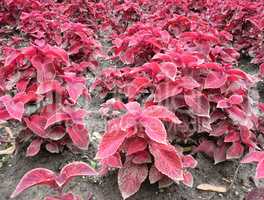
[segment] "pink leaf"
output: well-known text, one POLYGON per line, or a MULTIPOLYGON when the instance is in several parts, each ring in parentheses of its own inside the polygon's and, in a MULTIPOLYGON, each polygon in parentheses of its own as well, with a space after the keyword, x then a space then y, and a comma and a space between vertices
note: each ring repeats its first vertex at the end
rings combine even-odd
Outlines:
POLYGON ((129 99, 132 99, 136 97, 136 96, 140 91, 142 89, 145 87, 146 87, 150 84, 150 80, 148 78, 142 77, 136 77, 130 84, 125 87, 125 92, 129 99))
POLYGON ((73 123, 83 125, 83 121, 86 115, 87 115, 87 111, 83 109, 78 109, 76 110, 70 107, 67 107, 63 109, 65 113, 66 112, 68 114, 73 122, 73 123))
POLYGON ((251 138, 252 132, 245 126, 240 126, 240 136, 242 143, 243 143, 250 147, 255 147, 255 143, 253 142, 251 138))
POLYGON ((207 154, 208 156, 213 157, 214 151, 216 147, 214 143, 211 141, 207 140, 203 140, 199 145, 199 146, 195 148, 194 152, 202 152, 207 154))
POLYGON ((223 135, 227 133, 229 130, 230 125, 228 121, 224 120, 222 120, 218 123, 213 125, 213 129, 210 133, 211 136, 215 136, 218 137, 223 135))
POLYGON ((45 124, 45 129, 46 129, 50 126, 55 124, 56 123, 64 121, 70 120, 70 116, 69 118, 68 114, 64 113, 54 113, 54 115, 53 115, 47 119, 46 126, 45 124))
POLYGON ((117 153, 113 155, 108 157, 109 158, 102 159, 101 162, 103 165, 106 165, 110 167, 117 168, 121 168, 123 167, 120 154, 118 153, 117 153))
POLYGON ((256 171, 256 176, 255 174, 256 179, 260 179, 264 178, 264 159, 260 161, 257 166, 256 171))
POLYGON ((63 92, 63 89, 60 83, 56 80, 50 80, 48 81, 42 82, 40 83, 36 92, 38 94, 45 94, 49 92, 54 91, 60 94, 63 92))
POLYGON ((42 184, 44 185, 48 185, 52 186, 54 183, 55 174, 51 171, 47 169, 43 168, 36 168, 26 173, 22 178, 18 184, 14 192, 12 193, 11 198, 14 198, 22 192, 27 189, 33 186, 42 184))
POLYGON ((152 165, 149 171, 149 178, 150 184, 156 183, 157 181, 161 180, 163 176, 157 169, 154 165, 152 165))
POLYGON ((15 103, 11 97, 7 95, 0 97, 0 101, 2 102, 10 116, 11 117, 20 121, 21 121, 24 111, 24 104, 21 102, 19 102, 15 103))
POLYGON ((65 133, 65 128, 61 126, 55 126, 50 129, 46 131, 48 132, 47 135, 47 136, 49 139, 57 141, 61 139, 65 136, 66 132, 65 133))
POLYGON ((138 152, 134 154, 133 153, 133 157, 132 162, 135 164, 140 164, 151 163, 151 157, 148 151, 145 150, 145 151, 138 152))
POLYGON ((183 91, 182 87, 179 87, 176 83, 172 82, 163 82, 165 83, 160 83, 156 88, 155 95, 154 93, 154 98, 155 102, 160 102, 170 97, 175 96, 179 94, 183 91))
POLYGON ((118 182, 119 188, 123 198, 126 199, 136 193, 139 189, 141 185, 147 177, 148 173, 148 169, 146 165, 138 165, 131 163, 127 162, 127 164, 126 162, 123 168, 121 168, 118 172, 118 182))
POLYGON ((136 118, 133 114, 127 113, 128 114, 123 114, 125 115, 121 116, 120 121, 120 127, 122 130, 126 130, 136 125, 137 123, 136 118))
POLYGON ((183 175, 184 181, 183 179, 183 184, 184 184, 189 187, 193 187, 193 177, 191 173, 187 171, 184 171, 183 175))
POLYGON ((204 87, 206 89, 213 89, 222 87, 225 83, 227 79, 227 77, 225 73, 221 71, 212 71, 207 75, 207 79, 206 77, 204 87))
POLYGON ((227 135, 225 136, 224 141, 225 142, 238 142, 240 140, 240 136, 239 132, 235 131, 229 131, 227 135))
POLYGON ((192 92, 190 93, 184 94, 184 98, 186 103, 195 114, 201 117, 209 117, 209 115, 210 107, 209 102, 206 96, 205 95, 198 92, 192 92))
POLYGON ((29 146, 28 146, 26 154, 26 157, 29 157, 37 155, 39 153, 41 145, 43 142, 44 141, 40 139, 36 139, 34 140, 33 140, 29 146))
POLYGON ((259 162, 264 159, 264 152, 262 151, 251 151, 253 152, 249 152, 241 161, 241 163, 248 163, 255 162, 259 162))
POLYGON ((147 147, 147 143, 143 138, 135 137, 133 138, 131 138, 127 140, 126 145, 126 151, 127 155, 129 155, 145 150, 147 147))
POLYGON ((24 120, 28 128, 34 133, 43 138, 44 138, 48 137, 46 136, 47 134, 44 129, 46 122, 46 118, 42 116, 36 115, 34 115, 29 118, 24 118, 24 120))
POLYGON ((182 87, 182 88, 191 90, 200 86, 201 85, 190 76, 185 76, 180 78, 178 86, 182 87))
POLYGON ((97 175, 97 172, 91 167, 86 163, 82 162, 77 162, 77 161, 68 164, 61 169, 59 176, 57 176, 56 181, 56 182, 60 187, 67 183, 71 178, 78 176, 93 176, 97 175))
POLYGON ((165 107, 161 106, 159 106, 153 105, 155 106, 150 106, 144 109, 143 112, 144 116, 152 117, 157 118, 164 120, 174 122, 172 123, 178 124, 182 122, 175 116, 175 114, 170 111, 165 107))
POLYGON ((230 104, 237 105, 242 103, 243 101, 243 97, 240 95, 233 95, 229 97, 228 100, 230 104))
POLYGON ((81 149, 86 150, 88 149, 89 142, 89 138, 88 131, 83 125, 73 124, 73 125, 68 127, 67 130, 66 130, 70 137, 73 142, 74 145, 81 149))
POLYGON ((227 159, 226 156, 226 149, 227 149, 225 144, 220 145, 222 146, 217 146, 214 151, 213 153, 214 163, 215 164, 217 164, 226 160, 227 159))
POLYGON ((96 156, 97 158, 102 159, 108 158, 110 156, 114 155, 117 151, 125 139, 127 135, 127 133, 122 131, 115 131, 113 132, 105 133, 100 143, 98 152, 96 156))
POLYGON ((166 130, 163 124, 159 119, 151 117, 142 117, 140 121, 140 122, 145 129, 146 134, 147 134, 150 139, 159 143, 167 144, 167 135, 166 130))
POLYGON ((247 118, 246 113, 241 109, 237 106, 233 106, 230 108, 226 109, 228 113, 230 118, 236 122, 243 126, 245 126, 249 128, 252 128, 253 124, 251 120, 247 118))
POLYGON ((182 162, 183 168, 195 168, 197 165, 198 164, 196 160, 190 155, 187 155, 182 157, 182 162))
POLYGON ((49 143, 45 145, 47 151, 49 151, 51 153, 59 153, 59 146, 55 143, 49 143))
POLYGON ((68 83, 66 87, 66 89, 68 93, 70 98, 73 102, 75 105, 78 99, 82 94, 84 89, 85 89, 85 85, 82 83, 68 83))
POLYGON ((159 188, 166 188, 172 185, 174 182, 173 180, 166 176, 163 176, 161 180, 159 180, 159 188))
POLYGON ((234 142, 229 148, 226 153, 226 158, 229 159, 233 159, 240 158, 244 152, 244 147, 239 143, 241 142, 234 142))
POLYGON ((260 77, 264 77, 264 63, 262 63, 259 67, 259 75, 260 77))
POLYGON ((141 108, 139 103, 135 102, 130 102, 126 104, 125 103, 125 108, 126 108, 128 112, 134 115, 139 115, 141 112, 141 108))
POLYGON ((177 73, 178 69, 177 71, 177 67, 174 63, 170 62, 165 62, 163 63, 159 66, 162 73, 166 76, 173 81, 175 81, 175 80, 177 73))
POLYGON ((176 181, 181 180, 183 180, 182 162, 180 157, 173 146, 155 143, 153 141, 149 147, 149 149, 154 158, 155 167, 163 174, 176 181))

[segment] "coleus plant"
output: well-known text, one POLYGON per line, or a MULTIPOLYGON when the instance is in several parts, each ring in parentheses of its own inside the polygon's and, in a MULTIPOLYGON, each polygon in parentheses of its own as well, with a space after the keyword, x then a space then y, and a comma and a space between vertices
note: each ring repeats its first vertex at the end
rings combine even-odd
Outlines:
POLYGON ((41 144, 45 143, 47 150, 51 152, 59 152, 60 147, 69 143, 67 137, 71 139, 72 143, 80 149, 87 149, 89 144, 88 135, 88 130, 85 128, 83 120, 87 113, 84 109, 78 108, 75 106, 78 100, 81 96, 87 99, 91 99, 86 85, 86 80, 80 73, 75 71, 76 66, 71 65, 69 59, 67 52, 60 48, 51 46, 41 42, 37 43, 41 46, 34 45, 17 50, 10 48, 6 48, 5 53, 9 53, 1 70, 1 77, 3 77, 1 84, 1 91, 4 95, 8 90, 12 90, 15 95, 12 97, 8 95, 1 96, 1 120, 17 119, 24 122, 33 140, 31 144, 28 148, 27 155, 31 156, 35 155, 39 152, 41 144), (33 113, 26 112, 26 107, 32 105, 41 105, 41 107, 36 109, 33 113), (69 71, 72 66, 73 70, 69 71))
POLYGON ((187 168, 194 168, 197 163, 191 155, 183 155, 181 148, 176 148, 169 143, 166 130, 161 120, 177 124, 182 123, 176 116, 165 107, 156 105, 149 106, 142 109, 137 102, 130 102, 124 105, 126 113, 109 121, 106 131, 100 143, 98 152, 96 156, 100 161, 103 168, 101 173, 110 168, 120 168, 118 172, 118 182, 119 188, 124 199, 125 199, 137 192, 148 176, 151 184, 159 182, 160 187, 164 187, 172 183, 181 181, 188 186, 192 186, 193 180, 191 173, 187 171, 187 168))
POLYGON ((55 196, 47 196, 43 199, 48 200, 79 200, 83 199, 80 196, 76 195, 71 192, 64 193, 63 189, 74 177, 81 176, 96 176, 97 172, 86 163, 82 162, 73 162, 64 166, 61 170, 59 174, 57 174, 50 170, 45 168, 36 168, 29 171, 22 177, 15 190, 12 194, 10 198, 14 198, 24 191, 34 186, 43 185, 48 186, 59 194, 55 196))

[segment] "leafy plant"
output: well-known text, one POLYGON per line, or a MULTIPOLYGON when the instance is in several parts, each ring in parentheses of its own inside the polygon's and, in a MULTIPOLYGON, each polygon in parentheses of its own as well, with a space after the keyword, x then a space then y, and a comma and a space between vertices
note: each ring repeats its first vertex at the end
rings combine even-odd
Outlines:
POLYGON ((193 181, 192 176, 185 168, 194 168, 197 163, 190 155, 184 156, 180 148, 176 148, 169 143, 166 130, 161 120, 179 124, 181 122, 174 114, 164 107, 154 105, 142 109, 137 102, 130 102, 124 105, 127 112, 119 117, 109 121, 107 128, 107 132, 104 134, 100 144, 97 156, 104 168, 112 167, 116 168, 120 168, 118 174, 118 185, 124 199, 125 199, 134 194, 140 187, 140 186, 148 176, 151 183, 159 182, 160 187, 172 183, 172 181, 181 181, 188 186, 192 186, 193 181), (124 164, 120 158, 124 155, 125 157, 124 164))

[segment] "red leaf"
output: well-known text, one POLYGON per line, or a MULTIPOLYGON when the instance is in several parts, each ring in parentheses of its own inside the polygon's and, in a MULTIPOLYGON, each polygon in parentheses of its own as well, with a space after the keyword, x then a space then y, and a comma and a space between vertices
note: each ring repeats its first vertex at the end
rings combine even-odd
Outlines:
POLYGON ((176 181, 181 180, 183 180, 182 162, 180 157, 173 146, 155 143, 150 143, 152 144, 148 147, 151 153, 154 157, 155 162, 155 167, 163 174, 176 181))
POLYGON ((183 184, 184 184, 189 187, 193 187, 193 177, 191 173, 187 171, 184 171, 183 175, 184 181, 183 179, 183 184))
POLYGON ((228 101, 230 104, 237 105, 242 103, 243 101, 243 96, 239 95, 231 95, 228 99, 228 101))
POLYGON ((126 130, 136 125, 137 123, 135 115, 128 113, 126 115, 125 113, 122 117, 121 115, 120 122, 120 127, 122 130, 126 130))
POLYGON ((141 108, 139 103, 135 102, 130 102, 126 104, 125 103, 125 108, 126 108, 128 112, 134 115, 139 115, 141 112, 141 108))
POLYGON ((108 157, 109 158, 103 159, 102 159, 101 163, 104 165, 106 165, 110 167, 117 168, 121 168, 123 167, 120 154, 118 153, 117 153, 113 155, 108 157))
POLYGON ((57 141, 61 139, 65 136, 66 132, 65 133, 65 128, 61 126, 55 126, 50 129, 46 131, 48 131, 47 136, 49 139, 57 141))
POLYGON ((133 154, 133 157, 132 162, 135 164, 140 164, 151 163, 151 157, 148 151, 144 150, 146 151, 143 151, 133 154))
POLYGON ((56 80, 51 80, 43 82, 40 83, 36 92, 38 94, 45 94, 49 92, 54 91, 60 94, 63 92, 63 88, 62 88, 60 83, 56 80))
POLYGON ((29 146, 28 146, 26 154, 26 157, 29 157, 37 155, 39 153, 41 145, 43 142, 44 141, 40 139, 36 139, 34 140, 33 140, 29 146))
POLYGON ((13 100, 15 103, 20 102, 24 103, 22 104, 27 104, 27 103, 36 101, 38 100, 38 96, 35 92, 31 91, 27 92, 28 93, 22 92, 18 93, 14 96, 13 100))
POLYGON ((209 115, 210 107, 209 102, 206 96, 198 92, 192 92, 190 93, 184 94, 184 98, 186 103, 190 108, 197 116, 204 117, 209 117, 209 115))
POLYGON ((51 171, 47 169, 43 168, 38 168, 31 170, 24 175, 18 184, 14 192, 12 193, 11 198, 14 198, 22 192, 27 189, 33 186, 42 184, 44 185, 48 185, 52 186, 54 183, 55 174, 51 171))
POLYGON ((177 73, 178 69, 177 71, 177 67, 174 63, 170 62, 165 62, 163 63, 159 66, 162 73, 166 76, 173 81, 175 81, 175 80, 177 73))
POLYGON ((170 97, 175 96, 179 94, 183 91, 182 87, 180 87, 176 84, 173 82, 163 82, 165 83, 160 83, 156 88, 155 95, 154 93, 154 98, 155 102, 160 102, 170 97))
POLYGON ((68 194, 63 194, 61 198, 61 200, 81 200, 83 199, 79 196, 75 195, 71 193, 66 193, 68 194))
POLYGON ((37 71, 37 81, 40 82, 51 80, 53 80, 55 78, 56 74, 55 68, 53 64, 51 63, 47 63, 47 59, 44 57, 40 55, 36 55, 32 57, 31 60, 30 60, 33 66, 37 71))
POLYGON ((127 155, 129 155, 145 150, 147 147, 147 143, 143 138, 135 137, 133 138, 131 138, 127 140, 126 145, 126 151, 127 155))
POLYGON ((127 135, 127 133, 122 131, 115 131, 113 132, 105 133, 100 143, 98 152, 96 156, 97 158, 102 159, 108 158, 110 156, 114 155, 117 151, 125 139, 127 135))
POLYGON ((251 137, 252 133, 248 128, 244 126, 240 126, 240 136, 242 143, 243 143, 249 146, 250 147, 255 147, 256 144, 252 141, 251 137))
POLYGON ((136 77, 132 82, 125 87, 125 92, 129 99, 132 99, 136 97, 136 96, 140 91, 142 89, 145 87, 146 87, 150 84, 150 80, 148 78, 142 77, 136 77))
POLYGON ((214 151, 216 148, 215 144, 212 141, 204 140, 199 144, 199 146, 195 148, 194 152, 202 152, 207 154, 208 156, 213 157, 214 153, 214 151))
POLYGON ((11 117, 20 121, 21 121, 24 111, 24 104, 21 102, 19 102, 15 103, 11 97, 7 95, 0 97, 0 101, 2 102, 5 107, 7 111, 10 116, 11 117))
POLYGON ((239 132, 235 131, 229 131, 227 135, 225 136, 224 141, 225 142, 236 142, 240 141, 240 136, 239 132))
POLYGON ((256 179, 259 179, 264 178, 264 159, 260 161, 257 166, 256 171, 256 176, 255 174, 256 179))
POLYGON ((226 149, 227 149, 225 144, 220 145, 222 146, 217 146, 214 151, 213 153, 214 163, 215 164, 217 164, 226 160, 227 159, 226 156, 226 149))
POLYGON ((191 90, 200 86, 201 85, 190 76, 185 76, 180 78, 178 86, 182 87, 182 88, 191 90))
POLYGON ((60 187, 64 185, 72 178, 78 176, 93 176, 97 175, 97 172, 90 166, 86 163, 82 162, 77 162, 77 161, 68 164, 61 169, 59 176, 56 177, 56 182, 60 187))
POLYGON ((226 158, 229 159, 233 159, 240 158, 244 152, 244 147, 239 143, 241 142, 234 142, 229 148, 226 153, 226 158))
POLYGON ((227 79, 227 77, 225 73, 221 71, 211 71, 207 76, 207 78, 205 80, 204 89, 213 89, 222 87, 225 83, 227 79))
POLYGON ((174 122, 172 123, 178 124, 182 122, 175 116, 175 114, 170 111, 165 107, 161 106, 159 106, 153 105, 155 106, 150 106, 144 109, 143 112, 144 116, 152 117, 157 118, 164 120, 174 122))
POLYGON ((196 160, 190 155, 185 155, 187 156, 182 156, 182 162, 183 168, 195 168, 197 165, 198 164, 196 160))
POLYGON ((12 118, 9 114, 5 109, 3 111, 1 108, 0 113, 0 120, 6 121, 12 118))
POLYGON ((28 128, 34 133, 43 138, 46 138, 47 136, 47 134, 44 129, 46 122, 46 118, 42 116, 36 115, 34 115, 29 118, 24 118, 24 120, 28 128))
POLYGON ((162 188, 166 188, 172 185, 174 182, 173 180, 166 176, 163 176, 161 180, 159 180, 159 188, 161 189, 162 188))
POLYGON ((69 114, 63 113, 54 113, 54 115, 53 115, 47 119, 46 126, 45 124, 45 129, 46 129, 50 126, 55 124, 56 123, 69 120, 72 119, 67 115, 69 114))
POLYGON ((241 109, 237 106, 233 106, 230 108, 226 109, 228 113, 230 118, 241 125, 244 126, 248 127, 249 129, 252 128, 253 124, 251 120, 247 118, 246 113, 241 109))
POLYGON ((51 153, 59 153, 59 148, 57 144, 55 143, 49 143, 45 145, 47 151, 49 151, 51 153))
POLYGON ((264 159, 264 152, 262 151, 251 151, 253 152, 249 152, 241 161, 241 163, 248 163, 255 162, 259 162, 264 159))
POLYGON ((226 120, 222 120, 218 123, 213 125, 213 129, 210 133, 211 136, 215 136, 217 137, 221 136, 225 134, 229 131, 230 124, 226 120))
POLYGON ((65 113, 66 112, 68 114, 73 122, 73 123, 83 125, 83 121, 86 115, 87 115, 87 111, 83 109, 78 109, 76 110, 70 107, 67 107, 63 109, 65 113))
POLYGON ((89 142, 89 138, 88 131, 83 125, 74 124, 71 126, 66 128, 68 129, 66 130, 70 137, 74 145, 81 149, 86 150, 88 149, 89 142))
POLYGON ((73 102, 75 105, 78 99, 82 94, 84 89, 85 89, 85 85, 81 83, 77 83, 71 84, 68 83, 66 87, 66 89, 68 93, 70 98, 73 102))
POLYGON ((147 165, 137 165, 132 163, 126 162, 128 163, 125 163, 124 167, 119 170, 118 173, 118 182, 119 188, 123 198, 126 199, 136 193, 139 189, 141 185, 147 177, 148 173, 148 170, 147 165))
POLYGON ((149 178, 150 184, 156 183, 157 181, 161 180, 163 176, 157 169, 154 165, 152 165, 149 171, 149 178))
POLYGON ((47 45, 42 49, 40 49, 44 51, 42 52, 45 52, 45 55, 50 56, 52 56, 56 58, 60 58, 60 59, 65 62, 64 63, 68 65, 70 64, 69 62, 69 58, 68 54, 64 49, 53 46, 47 45))
POLYGON ((166 144, 167 142, 167 135, 166 130, 163 124, 159 119, 151 117, 142 117, 140 121, 140 122, 145 129, 145 132, 151 140, 156 141, 156 142, 166 144))

